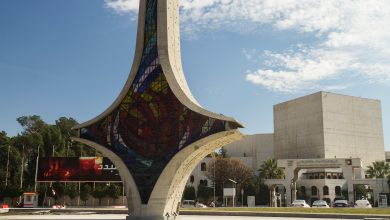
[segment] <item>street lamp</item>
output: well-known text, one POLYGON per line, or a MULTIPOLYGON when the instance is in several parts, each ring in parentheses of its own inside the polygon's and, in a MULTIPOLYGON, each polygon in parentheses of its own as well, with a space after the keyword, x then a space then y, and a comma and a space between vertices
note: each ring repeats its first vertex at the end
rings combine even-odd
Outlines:
POLYGON ((215 175, 216 169, 216 159, 214 154, 213 162, 214 166, 213 164, 214 167, 213 172, 213 179, 214 177, 213 186, 213 200, 214 204, 216 204, 216 200, 215 196, 216 198, 216 192, 215 194, 216 190, 215 191, 216 183, 216 173, 215 175))

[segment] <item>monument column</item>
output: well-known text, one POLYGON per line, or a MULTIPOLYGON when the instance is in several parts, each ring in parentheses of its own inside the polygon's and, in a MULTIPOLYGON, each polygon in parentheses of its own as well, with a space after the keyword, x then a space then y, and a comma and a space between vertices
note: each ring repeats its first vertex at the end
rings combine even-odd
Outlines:
POLYGON ((180 57, 179 9, 178 0, 141 0, 140 5, 136 49, 133 64, 127 82, 118 97, 108 109, 98 116, 73 128, 78 131, 78 136, 72 139, 85 144, 100 151, 114 163, 125 183, 129 209, 129 219, 173 219, 178 216, 181 197, 187 180, 193 169, 203 158, 216 149, 237 140, 243 137, 237 128, 244 127, 233 118, 211 112, 201 107, 191 93, 185 79, 180 57))

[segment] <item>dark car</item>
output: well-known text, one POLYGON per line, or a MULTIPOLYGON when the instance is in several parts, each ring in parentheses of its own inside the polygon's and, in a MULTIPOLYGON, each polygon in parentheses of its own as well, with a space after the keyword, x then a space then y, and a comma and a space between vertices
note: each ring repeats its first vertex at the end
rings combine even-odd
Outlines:
POLYGON ((349 207, 348 201, 346 200, 336 200, 333 205, 333 207, 337 208, 344 207, 349 207))

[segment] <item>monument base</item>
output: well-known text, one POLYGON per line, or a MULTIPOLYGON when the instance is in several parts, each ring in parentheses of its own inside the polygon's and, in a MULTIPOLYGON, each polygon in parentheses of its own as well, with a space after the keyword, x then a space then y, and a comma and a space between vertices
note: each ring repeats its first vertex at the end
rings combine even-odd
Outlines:
POLYGON ((126 216, 126 220, 180 220, 182 219, 181 216, 168 216, 170 217, 166 216, 126 216))

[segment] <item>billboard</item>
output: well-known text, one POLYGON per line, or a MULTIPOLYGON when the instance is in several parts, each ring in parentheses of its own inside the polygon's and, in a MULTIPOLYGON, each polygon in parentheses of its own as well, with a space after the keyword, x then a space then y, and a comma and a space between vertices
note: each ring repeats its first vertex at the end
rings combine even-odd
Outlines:
POLYGON ((106 182, 121 182, 121 179, 117 170, 113 164, 108 158, 102 157, 45 157, 43 158, 39 158, 36 179, 37 182, 106 182))

